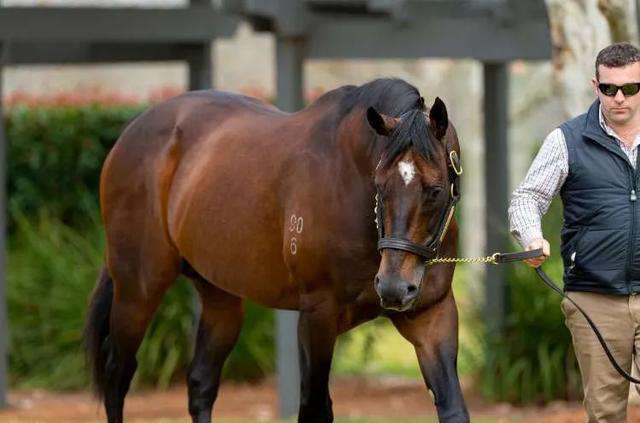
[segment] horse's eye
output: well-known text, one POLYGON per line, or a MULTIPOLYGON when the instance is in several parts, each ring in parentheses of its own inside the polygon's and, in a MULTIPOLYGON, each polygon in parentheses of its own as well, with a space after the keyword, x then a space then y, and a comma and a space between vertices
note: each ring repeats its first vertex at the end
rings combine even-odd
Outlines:
POLYGON ((438 198, 443 189, 442 187, 438 186, 427 187, 426 192, 428 200, 432 201, 438 198))

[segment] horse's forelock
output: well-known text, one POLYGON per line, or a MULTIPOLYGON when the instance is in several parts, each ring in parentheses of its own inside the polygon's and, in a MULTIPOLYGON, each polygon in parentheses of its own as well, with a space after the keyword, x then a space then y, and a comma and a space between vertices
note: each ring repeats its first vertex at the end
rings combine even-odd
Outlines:
POLYGON ((399 155, 411 147, 427 161, 433 152, 434 147, 429 132, 428 122, 423 110, 419 109, 414 109, 401 116, 401 121, 389 137, 383 141, 385 145, 382 151, 382 158, 381 167, 388 167, 395 159, 399 155))

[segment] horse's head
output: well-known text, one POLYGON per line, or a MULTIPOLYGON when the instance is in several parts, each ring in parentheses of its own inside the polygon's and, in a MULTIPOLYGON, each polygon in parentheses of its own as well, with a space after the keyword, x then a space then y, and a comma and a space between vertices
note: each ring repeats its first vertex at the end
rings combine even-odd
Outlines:
POLYGON ((450 128, 446 107, 438 97, 426 115, 424 111, 424 100, 420 98, 419 107, 396 118, 378 113, 374 108, 368 108, 367 118, 371 127, 384 138, 384 151, 375 171, 376 199, 376 219, 379 235, 378 247, 382 256, 379 270, 375 278, 374 285, 384 308, 405 311, 413 306, 421 291, 421 285, 426 278, 425 261, 436 256, 453 214, 453 209, 458 197, 458 176, 461 171, 458 159, 458 141, 454 129, 450 128))

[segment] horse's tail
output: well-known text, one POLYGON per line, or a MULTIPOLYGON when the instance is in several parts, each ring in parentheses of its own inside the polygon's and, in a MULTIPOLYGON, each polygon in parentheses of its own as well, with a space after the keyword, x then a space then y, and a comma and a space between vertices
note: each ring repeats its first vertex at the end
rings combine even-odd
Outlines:
POLYGON ((88 365, 91 370, 95 394, 100 398, 104 398, 106 382, 106 363, 108 356, 108 350, 109 323, 113 297, 113 281, 105 265, 102 269, 95 288, 91 297, 86 317, 84 332, 84 340, 85 352, 88 365))

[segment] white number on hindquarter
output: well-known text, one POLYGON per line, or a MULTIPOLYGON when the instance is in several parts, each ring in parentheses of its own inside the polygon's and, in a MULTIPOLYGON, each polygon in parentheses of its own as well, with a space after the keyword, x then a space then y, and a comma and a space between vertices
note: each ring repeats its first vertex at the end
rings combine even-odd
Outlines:
MULTIPOLYGON (((292 214, 290 220, 289 232, 297 234, 302 234, 304 224, 303 217, 292 214)), ((290 237, 290 251, 292 255, 296 255, 297 251, 297 240, 295 236, 290 237)))

